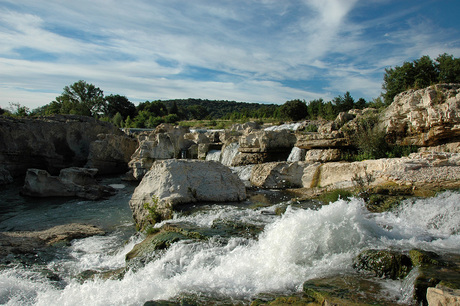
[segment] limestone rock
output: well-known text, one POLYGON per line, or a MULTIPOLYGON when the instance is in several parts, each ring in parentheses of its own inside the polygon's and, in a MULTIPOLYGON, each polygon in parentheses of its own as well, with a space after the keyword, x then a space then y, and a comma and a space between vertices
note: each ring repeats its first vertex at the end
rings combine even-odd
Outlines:
POLYGON ((431 146, 437 145, 451 141, 460 136, 460 84, 440 84, 417 90, 410 90, 402 93, 396 96, 393 102, 385 111, 383 115, 383 125, 390 136, 395 139, 397 143, 404 145, 431 146))
POLYGON ((175 158, 198 158, 198 155, 203 156, 205 150, 210 148, 204 145, 210 142, 205 134, 197 132, 191 133, 188 128, 180 127, 176 127, 167 124, 163 124, 157 127, 155 131, 145 136, 139 137, 139 146, 134 153, 129 164, 131 177, 136 180, 140 180, 150 168, 155 160, 163 160, 175 158), (199 144, 202 144, 200 152, 199 149, 199 144))
POLYGON ((314 149, 324 149, 345 147, 349 146, 348 140, 339 133, 335 133, 325 134, 317 132, 306 133, 296 134, 297 140, 295 146, 300 148, 309 150, 314 149))
POLYGON ((296 140, 294 133, 288 130, 270 131, 263 130, 265 131, 255 131, 243 136, 239 139, 240 148, 240 152, 247 153, 276 152, 286 151, 290 152, 296 140))
POLYGON ((36 197, 79 197, 91 200, 95 200, 113 195, 116 191, 112 188, 108 186, 99 186, 93 176, 97 173, 97 169, 75 168, 67 168, 61 170, 60 176, 51 176, 47 171, 39 169, 28 169, 25 180, 22 192, 24 195, 36 197))
POLYGON ((40 249, 58 242, 65 241, 69 241, 74 239, 83 238, 95 235, 101 235, 105 233, 95 226, 76 223, 61 225, 42 231, 20 232, 0 232, 0 258, 12 254, 36 253, 40 249))
POLYGON ((450 185, 453 187, 459 185, 460 177, 460 154, 456 153, 439 153, 425 152, 423 153, 412 153, 410 156, 401 158, 387 158, 375 160, 367 160, 359 162, 331 162, 305 168, 303 181, 303 187, 307 188, 316 187, 326 187, 334 189, 355 187, 354 182, 354 177, 359 177, 364 178, 368 176, 372 178, 370 185, 377 185, 389 182, 397 183, 399 185, 411 185, 415 187, 422 187, 427 184, 433 187, 446 187, 450 185))
POLYGON ((55 176, 61 169, 75 166, 82 167, 87 163, 90 145, 94 141, 98 139, 97 135, 104 134, 123 135, 122 131, 107 122, 102 122, 90 117, 70 115, 54 115, 54 116, 19 119, 10 117, 0 116, 0 162, 13 178, 23 176, 29 168, 38 168, 46 170, 55 176))
POLYGON ((146 174, 137 188, 136 188, 130 201, 130 206, 133 212, 133 216, 139 228, 144 228, 149 222, 149 212, 144 206, 145 202, 154 205, 155 210, 164 219, 171 215, 173 210, 177 205, 181 204, 197 202, 218 202, 241 201, 246 198, 246 191, 243 182, 227 167, 215 161, 185 160, 166 160, 155 162, 146 174))
POLYGON ((427 298, 428 305, 443 306, 460 306, 460 289, 453 289, 446 287, 437 285, 435 288, 431 287, 427 289, 426 300, 427 298))
POLYGON ((341 150, 337 149, 313 149, 307 151, 304 159, 305 161, 310 163, 319 162, 328 162, 339 161, 341 157, 341 150))
POLYGON ((99 170, 98 174, 113 174, 124 173, 129 170, 128 163, 130 162, 132 154, 134 153, 138 146, 138 141, 135 139, 126 135, 98 134, 98 140, 93 141, 90 145, 88 160, 86 167, 91 168, 96 168, 99 170))
POLYGON ((250 181, 253 186, 272 189, 302 187, 302 179, 304 168, 308 165, 303 162, 272 162, 262 164, 254 165, 252 169, 250 181))

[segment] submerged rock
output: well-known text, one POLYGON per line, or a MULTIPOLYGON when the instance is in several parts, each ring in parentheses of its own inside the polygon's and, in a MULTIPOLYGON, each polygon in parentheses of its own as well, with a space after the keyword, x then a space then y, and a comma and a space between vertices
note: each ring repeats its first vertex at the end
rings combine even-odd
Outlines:
POLYGON ((378 277, 382 277, 394 279, 401 279, 407 276, 412 268, 412 263, 410 257, 401 253, 388 250, 365 250, 356 257, 353 265, 356 270, 364 270, 372 272, 378 277))
POLYGON ((75 167, 71 168, 62 169, 59 176, 51 176, 47 171, 39 169, 28 169, 26 176, 24 185, 22 190, 22 194, 35 197, 79 197, 91 200, 95 200, 110 196, 116 193, 115 189, 111 187, 98 185, 93 176, 97 173, 97 169, 78 168, 75 167))
POLYGON ((0 232, 0 257, 6 256, 9 254, 33 254, 41 249, 59 242, 68 242, 74 239, 83 238, 91 236, 104 234, 104 231, 97 227, 90 225, 71 223, 73 224, 60 225, 46 230, 40 231, 14 232, 0 232))
POLYGON ((174 209, 181 204, 200 202, 224 202, 241 201, 246 199, 246 192, 244 184, 229 168, 215 161, 184 160, 167 160, 163 161, 156 161, 144 177, 139 185, 135 190, 130 202, 130 206, 133 212, 133 216, 140 230, 148 224, 163 219, 170 218, 174 209))

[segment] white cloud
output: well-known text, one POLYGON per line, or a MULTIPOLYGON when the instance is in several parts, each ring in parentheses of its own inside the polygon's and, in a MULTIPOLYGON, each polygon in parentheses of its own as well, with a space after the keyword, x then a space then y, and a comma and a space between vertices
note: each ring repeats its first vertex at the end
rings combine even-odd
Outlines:
POLYGON ((415 6, 398 3, 404 8, 387 15, 379 14, 379 6, 392 4, 391 0, 321 0, 281 1, 272 0, 250 1, 243 0, 227 1, 188 0, 158 1, 136 0, 129 3, 111 0, 47 1, 22 0, 20 5, 15 1, 4 0, 0 6, 0 70, 0 103, 3 107, 13 95, 34 107, 50 102, 64 86, 83 79, 100 87, 106 93, 119 93, 135 101, 190 97, 279 103, 296 98, 309 100, 320 97, 327 99, 348 90, 357 96, 374 97, 379 93, 385 67, 397 65, 425 54, 432 56, 445 52, 460 55, 457 29, 444 29, 422 11, 423 5, 415 6), (319 86, 307 90, 287 86, 298 81, 319 86), (414 13, 429 17, 413 19, 414 13))

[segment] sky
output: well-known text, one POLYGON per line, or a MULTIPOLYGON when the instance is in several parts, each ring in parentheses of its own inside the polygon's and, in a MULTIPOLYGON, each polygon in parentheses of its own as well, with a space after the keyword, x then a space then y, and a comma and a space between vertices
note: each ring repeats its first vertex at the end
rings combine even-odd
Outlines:
POLYGON ((98 87, 107 95, 116 94, 125 96, 135 104, 145 101, 194 98, 280 104, 293 99, 310 100, 321 98, 327 101, 348 91, 355 99, 364 98, 369 101, 380 96, 385 68, 398 66, 428 54, 433 60, 440 54, 447 53, 460 58, 460 0, 132 0, 128 1, 112 0, 0 0, 0 108, 8 109, 13 102, 32 109, 51 103, 65 88, 81 79, 98 87))

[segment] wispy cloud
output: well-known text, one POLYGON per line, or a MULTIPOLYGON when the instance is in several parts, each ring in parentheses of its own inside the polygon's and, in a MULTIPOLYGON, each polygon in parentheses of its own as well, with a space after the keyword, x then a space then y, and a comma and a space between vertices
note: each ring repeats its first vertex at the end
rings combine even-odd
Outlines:
MULTIPOLYGON (((255 102, 280 103, 297 98, 309 100, 321 97, 328 99, 349 90, 356 97, 374 98, 380 93, 384 68, 427 54, 434 57, 445 52, 460 56, 459 27, 450 27, 431 17, 430 0, 419 1, 416 6, 406 2, 387 0, 291 0, 287 1, 263 0, 208 1, 164 0, 156 1, 138 0, 127 2, 110 0, 46 1, 23 0, 20 4, 16 1, 4 0, 0 4, 0 106, 5 107, 11 102, 18 102, 33 108, 51 102, 65 87, 81 78, 98 86, 107 94, 114 93, 125 95, 134 102, 157 99, 197 97, 255 102)), ((446 8, 438 5, 441 14, 446 8)))

